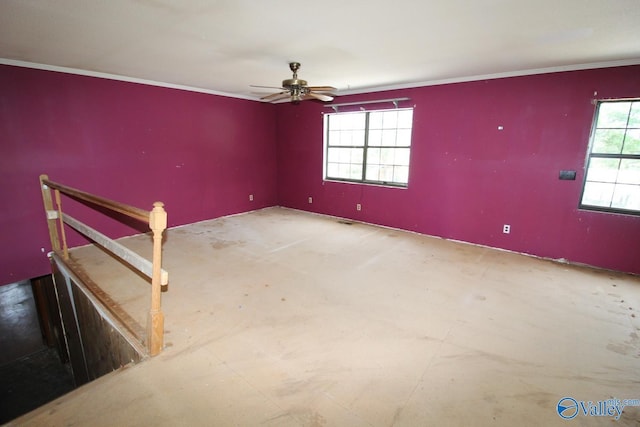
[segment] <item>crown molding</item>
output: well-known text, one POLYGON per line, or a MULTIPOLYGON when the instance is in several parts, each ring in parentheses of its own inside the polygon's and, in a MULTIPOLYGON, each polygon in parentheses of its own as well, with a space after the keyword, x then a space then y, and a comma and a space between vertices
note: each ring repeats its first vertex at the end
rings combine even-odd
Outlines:
POLYGON ((174 84, 145 79, 87 70, 44 64, 15 60, 4 58, 0 58, 0 64, 50 71, 67 73, 72 74, 113 80, 154 86, 203 93, 227 97, 256 101, 255 97, 224 92, 185 85, 174 84))
POLYGON ((406 89, 422 87, 475 81, 543 74, 551 73, 615 67, 634 65, 640 65, 640 58, 633 59, 568 65, 543 68, 531 69, 488 74, 457 77, 453 78, 422 81, 380 86, 376 86, 343 90, 339 90, 339 96, 362 94, 402 89, 406 89))

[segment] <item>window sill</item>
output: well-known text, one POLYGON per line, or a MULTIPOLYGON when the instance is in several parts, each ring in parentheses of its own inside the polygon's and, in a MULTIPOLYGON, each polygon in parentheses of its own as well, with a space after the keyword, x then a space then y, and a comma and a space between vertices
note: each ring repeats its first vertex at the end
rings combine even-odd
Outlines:
POLYGON ((585 205, 581 205, 577 208, 581 211, 590 212, 594 212, 606 214, 623 215, 628 216, 632 216, 636 217, 640 216, 640 211, 627 210, 595 206, 585 205))
POLYGON ((361 181, 341 180, 340 179, 324 178, 323 181, 323 186, 326 182, 343 184, 360 185, 388 188, 404 190, 408 189, 408 185, 381 183, 365 181, 365 182, 361 181))

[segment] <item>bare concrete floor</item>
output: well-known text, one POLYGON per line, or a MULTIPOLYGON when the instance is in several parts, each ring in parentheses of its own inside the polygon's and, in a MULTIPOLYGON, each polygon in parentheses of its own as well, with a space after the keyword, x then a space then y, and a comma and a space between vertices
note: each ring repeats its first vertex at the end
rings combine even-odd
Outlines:
MULTIPOLYGON (((569 266, 525 256, 357 223, 350 225, 333 219, 280 208, 274 208, 168 230, 163 265, 170 275, 169 291, 163 294, 167 346, 160 356, 101 378, 15 421, 15 425, 163 425, 373 426, 568 425, 640 426, 640 407, 627 407, 621 418, 578 416, 569 422, 557 414, 558 399, 568 396, 577 400, 640 399, 640 281, 638 277, 569 266)), ((111 293, 128 288, 117 300, 144 324, 149 285, 137 277, 119 278, 120 268, 99 251, 84 247, 74 255, 95 268, 94 278, 111 293)), ((123 239, 124 244, 150 256, 148 236, 123 239)))

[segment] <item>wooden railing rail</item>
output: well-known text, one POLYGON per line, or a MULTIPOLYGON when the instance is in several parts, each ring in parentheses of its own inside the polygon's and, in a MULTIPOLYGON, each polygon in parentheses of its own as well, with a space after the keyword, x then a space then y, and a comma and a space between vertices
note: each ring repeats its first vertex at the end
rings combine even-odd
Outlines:
POLYGON ((125 215, 143 222, 149 223, 150 212, 142 209, 108 199, 51 181, 48 179, 47 175, 41 175, 41 184, 45 185, 52 189, 56 189, 65 194, 91 203, 125 215))
POLYGON ((151 279, 151 297, 150 308, 147 318, 147 345, 150 356, 157 355, 163 349, 164 317, 161 308, 161 286, 168 284, 168 273, 161 268, 162 258, 162 235, 167 226, 167 215, 162 202, 154 202, 152 211, 147 211, 63 185, 49 180, 47 175, 41 175, 40 180, 52 249, 64 259, 69 260, 64 224, 68 225, 120 258, 138 270, 151 279), (153 257, 151 262, 92 228, 62 212, 61 193, 119 213, 148 224, 153 234, 153 257), (50 194, 53 189, 54 197, 50 194))

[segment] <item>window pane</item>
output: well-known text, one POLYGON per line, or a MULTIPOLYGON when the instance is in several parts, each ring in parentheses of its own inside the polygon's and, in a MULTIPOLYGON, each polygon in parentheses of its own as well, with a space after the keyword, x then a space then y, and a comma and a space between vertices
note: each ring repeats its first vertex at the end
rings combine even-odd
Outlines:
POLYGON ((340 145, 344 145, 348 146, 353 144, 352 132, 346 130, 341 132, 340 137, 340 145))
POLYGON ((582 203, 586 205, 606 207, 610 207, 611 202, 615 185, 611 184, 592 182, 587 182, 584 190, 582 203))
POLYGON ((337 140, 335 145, 340 145, 342 146, 347 145, 351 145, 351 136, 349 132, 347 131, 340 131, 338 134, 338 140, 337 140))
POLYGON ((631 102, 607 102, 602 104, 601 102, 598 115, 597 128, 625 128, 629 117, 631 102))
POLYGON ((617 184, 615 188, 613 195, 613 199, 611 205, 611 207, 623 209, 640 210, 640 185, 625 185, 617 184))
POLYGON ((386 166, 382 165, 384 166, 380 166, 379 173, 379 181, 390 182, 394 181, 393 180, 393 166, 386 166))
POLYGON ((362 179, 362 164, 352 164, 351 166, 349 179, 362 179))
POLYGON ((363 148, 343 148, 329 147, 327 155, 328 162, 327 167, 327 177, 347 179, 362 179, 363 148))
POLYGON ((398 129, 397 134, 396 141, 396 145, 399 146, 410 146, 411 144, 411 129, 398 129))
POLYGON ((366 113, 362 112, 356 113, 349 113, 333 114, 329 114, 329 130, 356 130, 361 129, 362 131, 365 127, 365 121, 366 113))
POLYGON ((617 154, 621 153, 625 133, 624 129, 598 129, 595 133, 592 151, 594 153, 606 153, 617 154))
POLYGON ((378 146, 382 145, 382 131, 380 130, 371 130, 369 131, 369 135, 368 144, 371 146, 378 146))
POLYGON ((350 130, 343 130, 341 131, 330 131, 328 145, 331 146, 364 146, 364 131, 350 130))
POLYGON ((363 151, 365 150, 358 148, 353 148, 351 149, 350 150, 351 154, 351 158, 350 162, 359 164, 361 166, 363 162, 363 151))
POLYGON ((640 129, 628 129, 625 136, 624 145, 622 150, 623 154, 640 154, 640 129))
POLYGON ((361 129, 365 129, 365 123, 366 113, 350 113, 342 115, 342 128, 350 130, 361 129))
POLYGON ((633 102, 630 115, 628 126, 630 128, 640 128, 640 102, 636 101, 637 102, 633 102))
POLYGON ((343 163, 339 164, 339 168, 338 177, 347 179, 350 178, 350 165, 348 164, 341 164, 343 163))
POLYGON ((375 181, 379 181, 379 166, 377 165, 368 165, 366 171, 366 179, 369 180, 375 181))
POLYGON ((410 148, 372 148, 368 150, 367 159, 367 168, 366 179, 384 182, 389 182, 405 184, 408 182, 410 148))
POLYGON ((379 164, 380 162, 380 149, 376 148, 369 148, 367 152, 367 162, 370 163, 375 164, 379 164))
POLYGON ((398 114, 396 110, 392 110, 394 111, 385 111, 383 114, 383 128, 386 129, 395 129, 397 126, 397 120, 398 114))
POLYGON ((347 163, 362 163, 363 149, 357 148, 342 148, 341 151, 340 162, 347 163))
POLYGON ((620 160, 618 159, 614 159, 592 158, 589 164, 589 167, 587 175, 587 181, 608 182, 616 182, 620 160))
POLYGON ((394 129, 386 129, 382 131, 382 145, 385 146, 394 146, 395 144, 396 134, 396 130, 394 129))
POLYGON ((404 149, 396 149, 395 156, 395 164, 398 165, 405 166, 409 166, 409 161, 410 151, 408 148, 404 149))
POLYGON ((371 112, 369 116, 369 129, 382 129, 383 113, 381 112, 371 112))
POLYGON ((330 130, 328 134, 328 144, 331 145, 339 145, 340 137, 340 132, 338 131, 330 130))
POLYGON ((334 148, 330 148, 329 147, 327 156, 328 158, 328 162, 330 162, 335 163, 339 161, 339 157, 340 149, 334 148))
POLYGON ((394 176, 393 181, 396 182, 407 183, 408 181, 408 166, 395 166, 394 169, 394 176))
POLYGON ((380 154, 380 163, 383 164, 393 164, 394 160, 394 154, 395 150, 392 148, 388 148, 384 149, 381 149, 380 154))
POLYGON ((335 115, 332 114, 328 115, 328 126, 330 131, 333 130, 340 130, 341 128, 341 116, 339 115, 335 115))
POLYGON ((358 143, 356 139, 356 135, 354 131, 345 131, 344 134, 346 138, 345 141, 346 144, 344 145, 357 145, 358 143))
POLYGON ((412 129, 412 124, 413 110, 409 109, 410 110, 400 110, 398 113, 398 128, 408 129, 412 129))
POLYGON ((618 183, 629 184, 633 184, 640 185, 640 160, 632 159, 622 159, 621 162, 617 180, 618 183))
POLYGON ((338 177, 339 171, 339 164, 337 163, 328 163, 327 168, 327 176, 332 177, 338 177))
POLYGON ((342 163, 350 163, 351 157, 351 149, 346 148, 342 148, 340 149, 336 149, 339 150, 339 162, 342 163))

